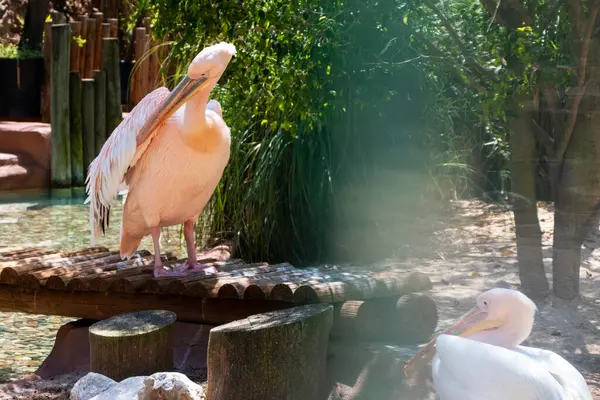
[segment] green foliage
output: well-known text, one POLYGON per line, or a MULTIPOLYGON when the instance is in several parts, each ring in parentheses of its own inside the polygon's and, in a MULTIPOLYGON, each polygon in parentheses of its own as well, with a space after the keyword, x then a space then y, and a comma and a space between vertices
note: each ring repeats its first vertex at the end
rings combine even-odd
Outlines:
POLYGON ((24 50, 19 50, 17 44, 4 43, 0 43, 0 58, 17 58, 22 59, 42 57, 40 51, 24 50))

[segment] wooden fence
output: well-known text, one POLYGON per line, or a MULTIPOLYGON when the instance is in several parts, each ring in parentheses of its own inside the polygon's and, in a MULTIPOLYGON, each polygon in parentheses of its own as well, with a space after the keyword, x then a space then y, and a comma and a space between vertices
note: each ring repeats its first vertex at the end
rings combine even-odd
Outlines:
POLYGON ((84 15, 67 24, 63 15, 55 13, 52 22, 47 23, 45 29, 44 51, 47 87, 44 91, 46 98, 43 103, 52 128, 51 145, 51 187, 72 187, 83 186, 89 165, 99 152, 108 137, 121 121, 123 109, 129 110, 159 85, 159 72, 158 52, 151 49, 157 44, 151 40, 149 24, 135 29, 135 66, 130 77, 128 101, 123 105, 121 99, 121 85, 118 30, 118 20, 109 17, 105 22, 102 12, 84 15))

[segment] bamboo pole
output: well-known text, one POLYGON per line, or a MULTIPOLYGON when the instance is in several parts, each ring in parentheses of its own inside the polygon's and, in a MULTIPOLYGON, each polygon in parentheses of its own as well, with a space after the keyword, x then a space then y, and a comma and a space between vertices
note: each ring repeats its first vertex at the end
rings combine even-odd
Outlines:
POLYGON ((148 81, 148 63, 145 56, 146 48, 146 29, 143 27, 138 27, 135 31, 135 65, 134 84, 133 88, 134 92, 133 100, 135 105, 140 102, 147 93, 148 81))
POLYGON ((105 73, 106 85, 106 128, 107 136, 110 136, 113 130, 118 126, 121 121, 122 116, 121 105, 121 92, 119 62, 119 40, 116 38, 103 38, 103 64, 105 73))
POLYGON ((93 72, 95 64, 95 56, 96 52, 95 48, 97 31, 96 26, 96 20, 92 18, 88 18, 86 22, 87 26, 86 33, 86 43, 85 62, 84 66, 85 70, 84 79, 91 79, 93 76, 93 72))
POLYGON ((42 103, 41 110, 43 122, 50 122, 50 113, 51 83, 51 62, 52 44, 51 40, 52 30, 52 22, 49 21, 44 24, 44 42, 43 46, 44 68, 44 81, 42 95, 42 103))
POLYGON ((103 37, 103 25, 104 17, 102 12, 96 12, 92 15, 96 21, 96 30, 95 45, 94 60, 93 69, 94 71, 102 69, 102 50, 101 41, 103 37))
POLYGON ((72 186, 83 186, 85 177, 84 171, 83 154, 82 123, 82 106, 81 79, 79 71, 71 71, 69 75, 69 89, 70 121, 71 158, 72 186))
POLYGON ((106 125, 106 90, 105 71, 94 71, 95 91, 95 149, 94 156, 98 155, 107 138, 106 125))
POLYGON ((95 156, 95 129, 94 125, 95 121, 95 83, 93 79, 82 79, 82 115, 83 149, 83 164, 86 171, 93 160, 95 156))
POLYGON ((85 43, 83 45, 80 49, 79 64, 79 70, 82 78, 85 78, 85 62, 88 44, 87 41, 87 36, 88 26, 87 21, 89 17, 86 15, 80 15, 78 18, 81 23, 81 27, 80 34, 81 38, 84 39, 85 43))
POLYGON ((68 187, 71 183, 71 163, 69 101, 69 72, 70 42, 71 36, 69 24, 57 24, 52 27, 51 96, 51 185, 56 188, 61 187, 68 187))
POLYGON ((74 21, 70 23, 71 27, 71 43, 70 48, 71 46, 70 63, 70 72, 79 71, 79 61, 81 48, 78 42, 74 38, 80 35, 81 29, 81 21, 74 21))

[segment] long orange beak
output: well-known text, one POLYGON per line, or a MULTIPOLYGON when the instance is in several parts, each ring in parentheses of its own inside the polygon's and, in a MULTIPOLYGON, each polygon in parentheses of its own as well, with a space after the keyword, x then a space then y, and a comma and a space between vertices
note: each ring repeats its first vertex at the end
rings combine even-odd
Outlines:
POLYGON ((201 89, 203 85, 209 78, 192 79, 187 76, 185 76, 183 80, 177 85, 157 110, 149 117, 137 136, 137 144, 139 145, 145 141, 152 132, 158 128, 160 124, 168 118, 182 105, 201 89))
MULTIPOLYGON (((438 336, 442 334, 450 334, 460 332, 467 325, 476 321, 480 321, 487 315, 477 305, 465 314, 454 324, 445 330, 435 335, 432 340, 423 347, 404 367, 404 372, 407 377, 429 363, 433 358, 435 354, 435 342, 438 336)), ((474 333, 473 328, 467 328, 467 331, 460 333, 461 336, 474 333)))

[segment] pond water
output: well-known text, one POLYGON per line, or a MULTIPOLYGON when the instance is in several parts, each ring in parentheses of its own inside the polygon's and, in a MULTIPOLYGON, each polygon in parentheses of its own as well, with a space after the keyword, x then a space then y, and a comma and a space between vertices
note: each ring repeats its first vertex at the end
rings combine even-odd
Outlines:
MULTIPOLYGON (((0 194, 0 246, 45 246, 69 250, 90 246, 89 222, 89 207, 83 204, 86 195, 82 189, 70 190, 54 191, 51 196, 43 193, 0 194)), ((57 330, 64 324, 74 319, 64 317, 18 313, 0 313, 0 382, 9 381, 35 371, 50 352, 53 346, 57 330)), ((97 244, 118 251, 120 226, 122 215, 122 201, 118 199, 111 210, 111 224, 105 236, 101 237, 97 244)), ((186 257, 185 247, 179 226, 162 229, 161 252, 173 252, 175 256, 186 257)), ((151 238, 146 236, 139 248, 154 252, 151 238)))
MULTIPOLYGON (((52 195, 41 193, 0 194, 0 245, 19 246, 47 246, 64 250, 72 250, 90 246, 89 215, 89 207, 84 205, 85 195, 83 189, 53 191, 52 195)), ((111 210, 110 225, 105 235, 99 239, 97 245, 106 247, 115 251, 119 249, 119 236, 122 213, 122 200, 114 200, 111 210)), ((161 244, 161 252, 173 252, 175 256, 185 257, 186 253, 180 225, 162 229, 161 244)), ((140 249, 146 249, 153 252, 153 246, 151 236, 146 236, 140 245, 140 249)))

